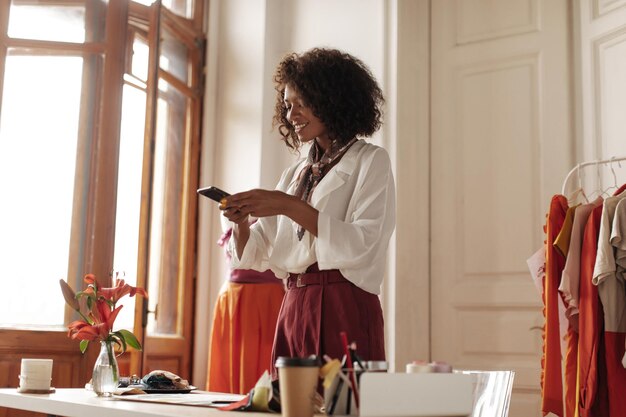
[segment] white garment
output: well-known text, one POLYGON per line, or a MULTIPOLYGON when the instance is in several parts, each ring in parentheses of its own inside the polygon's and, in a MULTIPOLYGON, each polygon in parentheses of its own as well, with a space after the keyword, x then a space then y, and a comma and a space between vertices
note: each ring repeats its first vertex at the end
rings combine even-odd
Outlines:
POLYGON ((618 273, 618 277, 625 278, 624 273, 626 269, 626 199, 621 199, 617 205, 614 216, 611 237, 611 243, 615 250, 615 254, 616 268, 618 273))
POLYGON ((605 331, 614 332, 626 332, 626 300, 624 296, 625 287, 623 279, 618 280, 614 248, 611 243, 612 224, 617 204, 622 199, 626 197, 626 191, 616 196, 609 197, 604 200, 598 242, 598 247, 592 281, 594 285, 598 286, 599 297, 603 307, 604 313, 605 331))
MULTIPOLYGON (((540 249, 535 252, 532 256, 527 259, 527 264, 530 270, 531 276, 540 296, 543 298, 545 282, 546 248, 544 244, 540 249)), ((567 342, 566 335, 568 328, 568 321, 566 318, 566 308, 562 297, 558 297, 558 305, 559 329, 561 345, 561 352, 566 352, 567 348, 567 342)))
MULTIPOLYGON (((621 199, 616 206, 613 222, 610 242, 615 249, 616 271, 616 280, 621 283, 623 288, 624 282, 626 279, 626 199, 621 199)), ((622 359, 622 364, 626 369, 626 352, 622 359)), ((624 304, 626 304, 626 293, 622 291, 622 297, 625 299, 624 304)))
POLYGON ((575 330, 578 331, 578 317, 580 269, 580 259, 584 229, 591 211, 603 202, 602 198, 598 197, 594 202, 581 205, 575 209, 570 241, 565 265, 562 274, 560 285, 558 289, 563 295, 567 306, 566 315, 575 330))
MULTIPOLYGON (((314 237, 307 231, 300 242, 296 236, 298 225, 285 215, 262 218, 251 227, 250 237, 239 260, 233 238, 230 243, 232 268, 251 269, 262 271, 270 268, 279 278, 287 278, 290 273, 301 273, 317 261, 320 270, 339 269, 343 276, 364 290, 379 295, 385 270, 388 245, 395 226, 395 185, 389 157, 385 149, 358 139, 348 150, 337 164, 324 176, 312 194, 310 204, 319 211, 318 224, 318 236, 314 237)), ((307 161, 302 159, 284 171, 276 189, 294 195, 297 185, 297 177, 307 161)))

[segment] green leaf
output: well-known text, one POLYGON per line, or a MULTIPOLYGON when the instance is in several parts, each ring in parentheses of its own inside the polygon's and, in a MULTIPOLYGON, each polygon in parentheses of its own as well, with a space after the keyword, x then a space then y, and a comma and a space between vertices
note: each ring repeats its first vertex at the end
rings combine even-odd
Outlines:
POLYGON ((121 339, 122 339, 130 346, 137 350, 141 351, 142 349, 140 342, 138 340, 133 333, 125 329, 121 329, 116 333, 120 333, 122 335, 121 339))
POLYGON ((88 345, 89 345, 89 341, 87 340, 81 340, 80 343, 80 352, 84 354, 87 349, 88 345))

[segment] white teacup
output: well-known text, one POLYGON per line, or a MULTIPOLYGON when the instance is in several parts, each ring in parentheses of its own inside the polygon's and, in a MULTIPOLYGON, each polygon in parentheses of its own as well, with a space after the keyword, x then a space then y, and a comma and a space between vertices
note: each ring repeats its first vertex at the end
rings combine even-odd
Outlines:
POLYGON ((50 391, 53 360, 51 359, 41 359, 23 358, 21 361, 21 368, 19 377, 20 381, 19 391, 50 391))

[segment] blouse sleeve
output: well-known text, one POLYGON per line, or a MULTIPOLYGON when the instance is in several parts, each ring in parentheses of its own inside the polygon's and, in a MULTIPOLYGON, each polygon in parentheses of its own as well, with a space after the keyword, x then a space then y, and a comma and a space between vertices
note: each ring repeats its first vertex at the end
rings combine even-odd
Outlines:
MULTIPOLYGON (((262 272, 271 269, 269 261, 269 255, 273 246, 272 243, 276 237, 277 233, 277 216, 271 216, 258 219, 259 220, 250 227, 250 236, 240 259, 238 256, 236 246, 235 239, 230 239, 229 246, 229 251, 231 255, 231 267, 239 269, 251 269, 262 272)), ((298 163, 284 171, 275 189, 285 192, 288 188, 298 163)))

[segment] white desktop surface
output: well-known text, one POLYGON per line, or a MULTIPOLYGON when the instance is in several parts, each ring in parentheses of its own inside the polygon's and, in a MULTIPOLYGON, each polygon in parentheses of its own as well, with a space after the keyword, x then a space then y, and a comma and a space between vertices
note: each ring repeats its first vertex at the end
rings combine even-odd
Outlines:
POLYGON ((73 389, 68 388, 58 389, 52 394, 32 394, 18 393, 16 388, 0 388, 0 407, 18 409, 44 413, 50 415, 68 417, 157 417, 208 417, 215 416, 226 417, 230 416, 234 417, 238 415, 249 417, 267 417, 269 413, 249 412, 230 412, 226 413, 215 408, 194 406, 150 403, 122 400, 114 398, 99 398, 93 392, 80 388, 73 389))

